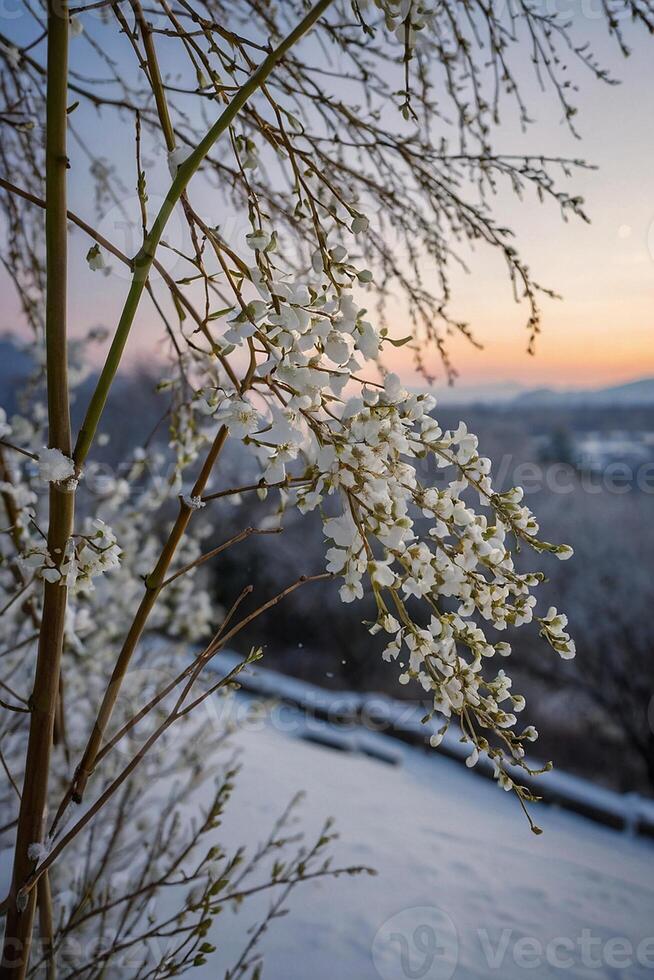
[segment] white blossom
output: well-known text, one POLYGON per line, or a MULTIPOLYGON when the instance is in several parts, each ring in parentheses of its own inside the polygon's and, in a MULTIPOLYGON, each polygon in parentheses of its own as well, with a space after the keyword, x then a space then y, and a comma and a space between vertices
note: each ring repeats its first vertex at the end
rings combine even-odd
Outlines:
POLYGON ((107 266, 102 252, 99 246, 96 244, 91 247, 87 253, 86 259, 90 269, 94 271, 104 270, 107 266))
POLYGON ((215 419, 225 425, 230 433, 234 438, 241 439, 257 431, 261 426, 261 419, 259 413, 246 398, 238 397, 227 397, 222 400, 219 410, 215 414, 215 419))

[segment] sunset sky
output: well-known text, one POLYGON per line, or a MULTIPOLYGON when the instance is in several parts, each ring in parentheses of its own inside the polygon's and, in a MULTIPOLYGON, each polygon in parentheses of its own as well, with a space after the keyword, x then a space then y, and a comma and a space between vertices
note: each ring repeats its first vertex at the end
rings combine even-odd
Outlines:
MULTIPOLYGON (((580 171, 562 186, 584 196, 592 225, 575 220, 564 224, 553 204, 540 205, 533 194, 520 203, 509 194, 497 198, 496 215, 516 232, 516 242, 537 280, 563 294, 563 302, 543 300, 543 329, 534 358, 526 354, 526 306, 514 304, 503 260, 484 248, 467 257, 472 274, 453 273, 455 314, 468 321, 485 348, 479 352, 457 337, 449 345, 463 385, 512 381, 531 386, 600 386, 654 374, 654 221, 654 41, 640 32, 632 34, 632 58, 622 59, 590 3, 567 5, 573 13, 577 37, 588 37, 604 62, 623 82, 614 88, 597 82, 588 74, 577 71, 575 80, 583 84, 574 101, 580 108, 576 123, 583 139, 575 140, 561 121, 561 111, 552 92, 543 96, 531 75, 527 50, 524 54, 524 96, 535 122, 525 135, 508 117, 494 141, 498 151, 582 157, 599 166, 597 171, 580 171)), ((82 259, 89 243, 78 234, 74 236, 71 317, 76 332, 99 323, 113 327, 127 284, 125 280, 90 273, 82 259)), ((132 361, 152 353, 156 343, 151 312, 140 317, 127 350, 132 361)), ((18 305, 9 288, 4 288, 0 330, 16 329, 18 305)), ((72 189, 73 207, 91 218, 93 203, 87 199, 88 183, 84 178, 72 189)), ((23 18, 2 26, 20 43, 35 33, 23 18)), ((408 351, 395 352, 396 366, 408 382, 413 381, 408 351)), ((97 153, 112 155, 104 127, 97 125, 97 153)), ((406 312, 399 303, 393 311, 398 336, 406 333, 406 312)), ((84 65, 84 37, 75 39, 71 55, 84 65)), ((89 168, 84 158, 73 156, 73 173, 89 168)), ((127 159, 126 182, 133 184, 133 160, 127 159)), ((42 44, 33 53, 44 59, 42 44)))
POLYGON ((524 338, 525 308, 514 304, 501 259, 485 251, 471 260, 472 275, 457 275, 455 311, 470 321, 485 350, 476 351, 463 341, 451 341, 462 384, 511 379, 528 385, 599 386, 654 374, 654 127, 645 121, 654 117, 654 44, 641 34, 630 58, 622 61, 596 21, 588 22, 575 18, 580 29, 589 24, 589 37, 623 83, 610 87, 587 80, 576 100, 581 141, 574 139, 560 122, 560 111, 551 97, 544 98, 532 84, 528 101, 536 123, 525 136, 506 126, 507 136, 497 141, 501 147, 583 158, 599 166, 597 171, 580 171, 566 186, 583 194, 592 224, 574 220, 564 225, 554 207, 539 205, 533 195, 521 205, 508 195, 497 210, 517 234, 517 242, 538 281, 562 294, 563 301, 543 300, 543 329, 534 358, 526 354, 524 338))

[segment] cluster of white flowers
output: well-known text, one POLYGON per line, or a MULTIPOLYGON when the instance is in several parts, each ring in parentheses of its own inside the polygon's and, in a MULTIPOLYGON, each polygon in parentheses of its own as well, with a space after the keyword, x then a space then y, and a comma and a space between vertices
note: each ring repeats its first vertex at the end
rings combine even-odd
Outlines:
POLYGON ((37 501, 37 495, 30 487, 27 482, 17 480, 16 482, 0 481, 0 491, 12 499, 17 510, 16 523, 15 528, 19 533, 24 533, 28 525, 30 520, 35 514, 35 505, 37 501))
MULTIPOLYGON (((343 579, 340 594, 344 603, 361 599, 369 582, 379 613, 371 631, 389 634, 383 658, 401 663, 400 683, 416 681, 433 700, 433 711, 445 719, 438 741, 453 715, 458 717, 464 739, 471 743, 470 766, 485 752, 495 762, 497 779, 508 789, 514 784, 505 764, 525 766, 523 743, 536 737, 534 728, 516 729, 516 714, 525 706, 523 697, 510 693, 510 679, 502 672, 487 675, 482 665, 494 656, 509 657, 511 645, 494 639, 479 625, 483 622, 497 632, 538 620, 541 634, 561 657, 574 656, 574 643, 563 630, 566 620, 551 609, 545 618, 535 617, 536 599, 532 592, 543 576, 516 571, 509 542, 513 539, 566 560, 572 549, 539 540, 537 519, 524 504, 519 487, 501 493, 492 486, 489 460, 478 453, 477 439, 462 422, 454 431, 442 431, 434 415, 435 400, 431 395, 408 392, 394 374, 385 374, 383 385, 359 382, 363 361, 377 361, 388 337, 374 328, 351 290, 362 279, 343 245, 328 238, 315 256, 303 282, 290 282, 274 266, 275 229, 258 226, 247 236, 245 245, 256 254, 244 287, 256 290, 257 298, 239 297, 239 306, 226 314, 224 331, 217 342, 223 353, 242 348, 257 359, 246 388, 234 388, 227 379, 198 389, 175 421, 197 438, 221 424, 250 450, 257 465, 262 488, 281 485, 284 507, 293 501, 302 513, 319 508, 323 511, 327 570, 343 579), (435 486, 420 477, 429 467, 450 480, 435 486), (327 500, 329 496, 341 501, 338 514, 327 500)), ((365 216, 356 214, 351 224, 354 234, 365 232, 365 216)))
MULTIPOLYGON (((47 546, 46 495, 42 491, 42 484, 62 481, 66 486, 74 477, 73 461, 56 449, 42 449, 46 415, 39 411, 33 421, 17 415, 8 420, 4 411, 0 415, 0 433, 30 455, 6 450, 5 462, 10 479, 0 482, 2 501, 11 500, 13 540, 7 533, 0 538, 0 602, 8 607, 3 619, 7 637, 28 636, 35 626, 31 618, 25 616, 22 603, 11 601, 16 593, 15 570, 19 571, 26 587, 34 579, 68 586, 69 590, 65 629, 66 647, 94 664, 93 681, 85 674, 85 685, 98 685, 93 704, 102 696, 102 685, 112 669, 116 643, 122 641, 126 622, 132 617, 143 593, 143 580, 154 568, 160 552, 160 508, 183 489, 179 472, 170 479, 169 458, 163 449, 136 449, 120 475, 109 473, 105 466, 90 460, 85 468, 85 480, 76 507, 80 529, 69 539, 63 554, 50 554, 47 546)), ((163 589, 149 624, 151 632, 194 642, 206 636, 221 614, 202 583, 202 569, 193 569, 163 589)), ((194 523, 177 555, 181 566, 194 562, 202 551, 201 543, 212 528, 207 520, 194 523)), ((204 509, 203 501, 187 492, 180 495, 191 511, 204 509)), ((186 465, 194 457, 205 435, 197 435, 194 450, 177 456, 186 465)))
POLYGON ((552 606, 549 609, 545 617, 538 618, 541 628, 541 635, 545 637, 549 643, 559 654, 564 659, 572 659, 575 655, 575 643, 565 631, 568 621, 566 616, 558 612, 556 608, 552 606))
POLYGON ((26 571, 37 575, 46 582, 63 584, 73 591, 83 590, 89 591, 94 588, 93 579, 107 571, 119 567, 121 552, 112 529, 99 518, 87 520, 86 533, 79 535, 78 539, 69 539, 62 558, 58 555, 51 555, 45 544, 34 546, 18 557, 20 566, 26 571))

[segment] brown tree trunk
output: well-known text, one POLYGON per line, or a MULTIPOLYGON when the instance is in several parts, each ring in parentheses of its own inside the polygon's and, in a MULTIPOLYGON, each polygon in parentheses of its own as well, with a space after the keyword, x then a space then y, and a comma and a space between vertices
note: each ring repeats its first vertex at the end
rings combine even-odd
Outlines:
MULTIPOLYGON (((31 712, 26 764, 18 822, 12 881, 0 973, 1 980, 22 980, 28 968, 36 901, 36 889, 24 897, 19 890, 33 868, 34 862, 28 856, 29 845, 43 841, 50 761, 58 694, 68 589, 56 583, 46 583, 44 587, 43 611, 33 692, 30 701, 31 712)), ((71 439, 67 371, 66 315, 67 257, 66 175, 67 171, 66 136, 67 67, 69 22, 67 0, 48 0, 48 53, 46 131, 46 329, 49 444, 71 456, 71 439)), ((74 487, 52 483, 49 498, 48 550, 56 564, 60 562, 73 529, 74 487)))

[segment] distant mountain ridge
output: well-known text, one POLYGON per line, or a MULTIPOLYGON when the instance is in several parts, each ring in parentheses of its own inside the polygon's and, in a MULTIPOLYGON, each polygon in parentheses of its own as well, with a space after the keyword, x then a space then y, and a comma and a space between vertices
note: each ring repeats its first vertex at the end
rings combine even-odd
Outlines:
POLYGON ((548 408, 607 407, 640 408, 654 406, 654 377, 647 377, 616 385, 593 389, 560 389, 544 387, 530 388, 515 381, 493 382, 474 385, 458 384, 449 387, 417 388, 411 389, 417 391, 427 391, 435 396, 440 406, 487 405, 508 408, 548 408))
POLYGON ((654 378, 643 378, 628 383, 590 390, 581 389, 561 390, 542 388, 521 392, 510 401, 512 405, 527 407, 542 407, 612 406, 612 405, 625 407, 654 405, 654 378))

